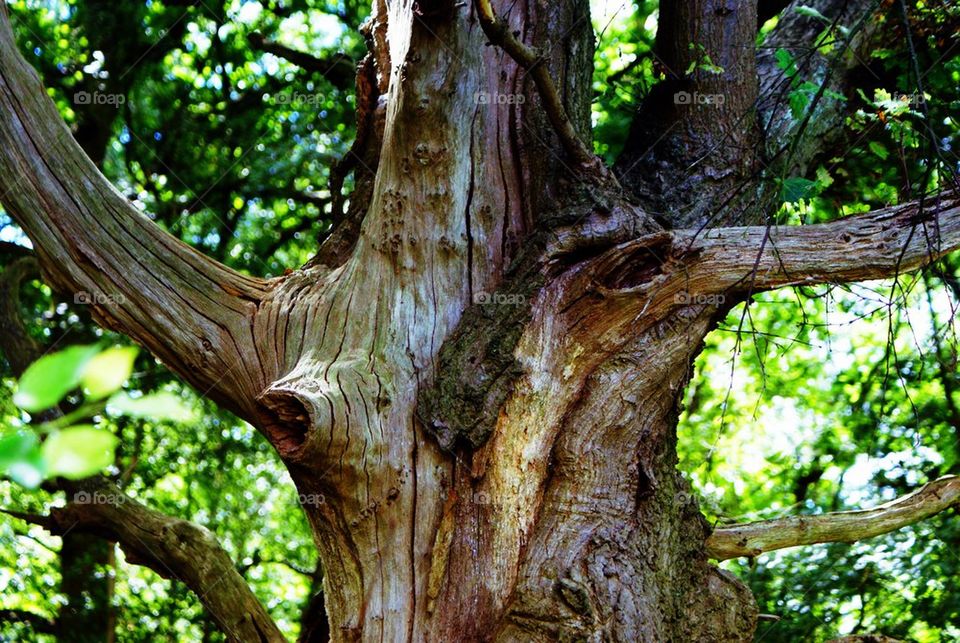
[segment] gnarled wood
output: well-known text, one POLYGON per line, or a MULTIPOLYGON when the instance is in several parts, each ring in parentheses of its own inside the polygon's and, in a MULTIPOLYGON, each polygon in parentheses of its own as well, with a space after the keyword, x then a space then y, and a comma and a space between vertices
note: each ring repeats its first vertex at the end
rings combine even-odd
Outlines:
POLYGON ((760 135, 756 104, 755 2, 693 2, 664 8, 658 49, 692 77, 666 82, 641 129, 655 141, 677 124, 647 172, 621 167, 630 195, 568 163, 589 149, 591 36, 587 0, 458 3, 378 0, 368 29, 378 100, 369 152, 377 170, 362 179, 345 224, 310 265, 269 283, 233 275, 160 234, 127 207, 71 149, 49 101, 23 96, 38 91, 6 35, 1 63, 0 109, 16 116, 0 127, 0 141, 19 145, 16 152, 0 150, 0 163, 30 180, 6 200, 33 239, 52 279, 71 287, 112 284, 137 307, 107 306, 97 314, 145 343, 199 385, 208 384, 270 438, 302 493, 325 500, 305 507, 324 564, 324 591, 333 640, 750 640, 757 618, 755 603, 742 583, 710 566, 703 546, 709 530, 676 470, 676 424, 684 388, 703 339, 732 303, 760 289, 819 280, 868 278, 915 268, 956 246, 956 208, 950 196, 920 217, 912 205, 822 226, 693 230, 682 226, 765 220, 772 187, 756 183, 757 200, 729 198, 756 167, 760 135), (724 114, 676 102, 669 90, 726 92, 724 114), (204 338, 218 351, 190 370, 204 338), (134 235, 141 254, 124 254, 134 235), (828 265, 819 263, 814 251, 827 251, 828 265), (688 46, 700 36, 706 52, 688 46))
POLYGON ((257 416, 252 399, 263 386, 252 341, 250 320, 258 302, 269 289, 266 281, 241 275, 215 262, 163 231, 137 210, 104 178, 74 140, 50 98, 45 93, 34 70, 19 56, 5 5, 0 7, 0 114, 0 191, 5 209, 31 238, 46 279, 53 287, 91 304, 92 317, 105 326, 129 335, 157 355, 192 384, 247 419, 257 416))
POLYGON ((148 566, 163 577, 183 582, 196 594, 230 641, 241 643, 254 641, 282 643, 286 640, 212 533, 199 525, 162 514, 143 505, 106 480, 96 477, 75 483, 73 495, 64 506, 52 508, 48 516, 28 516, 11 512, 7 513, 40 525, 56 536, 74 532, 93 534, 119 543, 131 563, 148 566))

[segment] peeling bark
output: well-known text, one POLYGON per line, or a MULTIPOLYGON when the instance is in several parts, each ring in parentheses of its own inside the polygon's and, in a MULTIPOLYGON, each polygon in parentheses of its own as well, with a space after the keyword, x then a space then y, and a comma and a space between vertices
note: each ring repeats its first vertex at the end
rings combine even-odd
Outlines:
POLYGON ((333 641, 380 640, 750 640, 757 618, 755 602, 740 581, 710 566, 704 543, 711 533, 676 468, 676 425, 683 393, 704 338, 730 306, 757 290, 797 283, 884 277, 915 269, 958 246, 956 197, 884 210, 817 227, 700 229, 706 224, 757 223, 766 219, 771 186, 753 176, 763 144, 755 47, 756 3, 701 1, 665 6, 657 48, 679 71, 656 92, 617 167, 624 187, 584 170, 589 142, 591 32, 587 1, 377 2, 368 26, 367 89, 377 97, 369 145, 358 151, 374 165, 359 181, 346 218, 308 266, 270 282, 236 275, 164 236, 125 204, 75 150, 2 28, 0 91, 0 165, 4 192, 16 187, 4 202, 31 237, 55 286, 121 293, 131 301, 99 308, 98 318, 147 345, 177 371, 255 424, 279 452, 301 492, 325 500, 305 507, 323 563, 325 603, 333 641), (673 100, 679 91, 726 92, 726 112, 673 100), (649 136, 664 141, 651 157, 638 146, 649 136), (745 180, 752 196, 738 197, 745 180))

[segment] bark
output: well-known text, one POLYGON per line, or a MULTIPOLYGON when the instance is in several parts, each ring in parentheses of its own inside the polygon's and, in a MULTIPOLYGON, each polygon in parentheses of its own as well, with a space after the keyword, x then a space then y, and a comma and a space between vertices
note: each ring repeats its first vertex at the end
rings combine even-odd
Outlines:
MULTIPOLYGON (((114 640, 115 617, 111 604, 112 580, 106 568, 114 566, 114 542, 119 542, 127 555, 128 562, 147 565, 162 576, 182 581, 202 600, 223 632, 234 641, 259 640, 283 641, 279 631, 212 534, 200 526, 147 509, 104 478, 97 476, 81 481, 57 480, 55 486, 66 493, 68 505, 51 510, 50 516, 29 519, 61 537, 61 590, 68 599, 51 625, 32 618, 17 619, 39 626, 38 632, 49 631, 61 640, 101 642, 114 640)), ((40 347, 26 331, 19 312, 19 288, 23 280, 34 275, 37 269, 36 262, 29 256, 18 260, 3 272, 0 282, 0 351, 6 357, 14 375, 18 376, 42 354, 40 347)), ((48 413, 52 418, 60 414, 60 409, 48 413)))
POLYGON ((739 192, 759 167, 761 134, 757 112, 758 80, 755 45, 758 4, 752 0, 725 1, 699 0, 662 4, 654 52, 665 68, 666 79, 655 87, 635 117, 626 144, 615 168, 622 181, 638 194, 646 208, 677 228, 730 224, 733 216, 742 212, 749 196, 739 192))
POLYGON ((4 513, 43 527, 54 535, 62 536, 69 532, 77 532, 120 544, 129 562, 149 567, 164 578, 181 581, 197 595, 228 639, 236 642, 257 641, 281 642, 285 639, 211 532, 201 526, 162 514, 146 507, 103 478, 95 477, 75 483, 76 492, 63 507, 52 507, 46 517, 8 511, 4 513))
POLYGON ((756 3, 701 1, 665 6, 657 48, 679 69, 647 110, 666 144, 652 159, 630 144, 618 167, 626 191, 590 168, 589 127, 591 35, 587 2, 377 2, 367 28, 378 99, 371 122, 373 170, 362 178, 343 222, 309 265, 271 282, 236 275, 164 236, 118 198, 56 125, 56 113, 13 52, 7 28, 0 31, 0 110, 12 117, 0 123, 0 167, 25 182, 1 178, 6 206, 32 237, 51 279, 61 287, 104 288, 130 299, 94 312, 149 347, 176 370, 258 427, 279 451, 301 493, 325 500, 305 507, 324 566, 324 596, 333 640, 750 640, 758 617, 753 599, 740 581, 710 566, 704 544, 710 532, 676 469, 676 424, 691 364, 720 315, 756 290, 796 283, 891 276, 924 265, 957 245, 956 198, 871 213, 832 224, 797 228, 699 228, 708 223, 755 223, 769 216, 770 180, 749 186, 760 196, 741 200, 738 186, 753 177, 762 135, 755 48, 756 3), (711 92, 729 90, 726 111, 671 101, 677 88, 711 92), (630 155, 651 164, 649 173, 628 167, 630 155), (715 73, 690 39, 704 44, 715 73))
POLYGON ((707 540, 707 551, 711 558, 722 560, 744 556, 750 557, 784 548, 830 542, 855 542, 887 533, 921 521, 960 504, 960 478, 949 476, 930 482, 912 493, 872 509, 783 518, 739 525, 724 526, 715 530, 707 540))

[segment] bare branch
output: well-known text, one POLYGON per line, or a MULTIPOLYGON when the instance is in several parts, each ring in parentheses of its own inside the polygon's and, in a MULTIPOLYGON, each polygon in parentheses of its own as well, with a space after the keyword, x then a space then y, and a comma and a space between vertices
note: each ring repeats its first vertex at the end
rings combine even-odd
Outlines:
POLYGON ((137 210, 104 178, 74 140, 32 68, 19 54, 4 4, 0 9, 0 202, 31 239, 46 281, 60 291, 80 295, 99 324, 125 333, 147 347, 190 382, 248 420, 257 414, 253 401, 263 382, 258 382, 259 364, 253 343, 250 319, 269 286, 262 280, 244 276, 208 258, 160 229, 137 210))
POLYGON ((832 542, 850 543, 884 534, 921 521, 953 507, 960 506, 960 477, 948 476, 928 483, 915 492, 871 509, 792 517, 718 528, 706 540, 707 555, 712 559, 723 560, 744 556, 754 556, 783 548, 832 542))
POLYGON ((927 199, 844 218, 825 224, 768 228, 758 226, 710 229, 701 233, 686 231, 675 233, 675 248, 697 254, 699 261, 679 281, 686 292, 707 293, 758 291, 792 285, 851 282, 888 278, 916 270, 960 248, 960 194, 950 193, 927 199))
POLYGON ((522 43, 510 29, 508 24, 497 19, 489 0, 474 0, 482 29, 491 43, 501 48, 526 71, 531 75, 537 88, 544 110, 566 152, 581 166, 604 178, 609 174, 599 158, 595 156, 575 131, 563 105, 562 99, 541 55, 537 50, 522 43))
POLYGON ((52 534, 62 536, 68 533, 90 533, 120 544, 129 562, 147 566, 165 578, 178 580, 184 583, 197 595, 231 641, 258 641, 281 642, 285 640, 274 622, 237 570, 232 560, 210 531, 193 523, 164 515, 139 503, 107 480, 97 477, 77 483, 79 489, 65 506, 51 508, 49 516, 39 516, 9 511, 3 513, 40 525, 52 534))
POLYGON ((353 87, 357 64, 355 60, 343 53, 337 53, 327 58, 319 58, 307 53, 290 48, 276 42, 267 39, 257 31, 248 35, 248 41, 253 49, 269 53, 284 59, 307 71, 318 73, 329 81, 337 88, 347 90, 353 87))

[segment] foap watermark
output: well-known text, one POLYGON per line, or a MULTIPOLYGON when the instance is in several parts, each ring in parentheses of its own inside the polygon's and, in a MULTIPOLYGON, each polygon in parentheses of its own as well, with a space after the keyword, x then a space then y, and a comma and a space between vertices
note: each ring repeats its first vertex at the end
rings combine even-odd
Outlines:
POLYGON ((309 494, 301 493, 297 495, 297 500, 300 505, 306 507, 316 507, 326 504, 326 497, 322 494, 309 494))
POLYGON ((125 495, 121 494, 107 493, 96 491, 91 492, 85 491, 78 491, 74 496, 72 502, 76 504, 89 505, 112 505, 116 506, 124 504, 128 499, 125 495))
POLYGON ((890 102, 908 105, 912 108, 921 107, 924 101, 924 96, 919 93, 909 93, 894 91, 896 92, 890 92, 890 102))
POLYGON ((685 291, 681 291, 676 294, 674 298, 674 303, 682 305, 705 305, 716 306, 723 305, 727 298, 722 294, 706 294, 692 293, 685 291))
POLYGON ((270 99, 273 104, 280 105, 315 106, 320 104, 326 100, 326 95, 318 93, 305 93, 296 91, 289 93, 282 93, 273 95, 270 99))
POLYGON ((73 97, 75 105, 89 105, 100 106, 104 105, 109 106, 118 107, 126 103, 126 96, 122 94, 116 93, 78 91, 74 93, 73 97))
POLYGON ((725 95, 719 93, 715 94, 681 91, 674 94, 674 103, 678 105, 694 105, 715 106, 719 107, 724 105, 725 101, 725 95))
POLYGON ((474 295, 474 303, 482 305, 524 305, 527 299, 522 295, 516 294, 479 292, 474 295))
POLYGON ((79 305, 93 305, 122 304, 126 303, 126 298, 120 294, 91 293, 86 291, 74 292, 74 304, 79 305))
POLYGON ((475 103, 479 105, 521 105, 526 102, 526 98, 524 94, 516 93, 482 92, 478 92, 474 94, 475 103))

